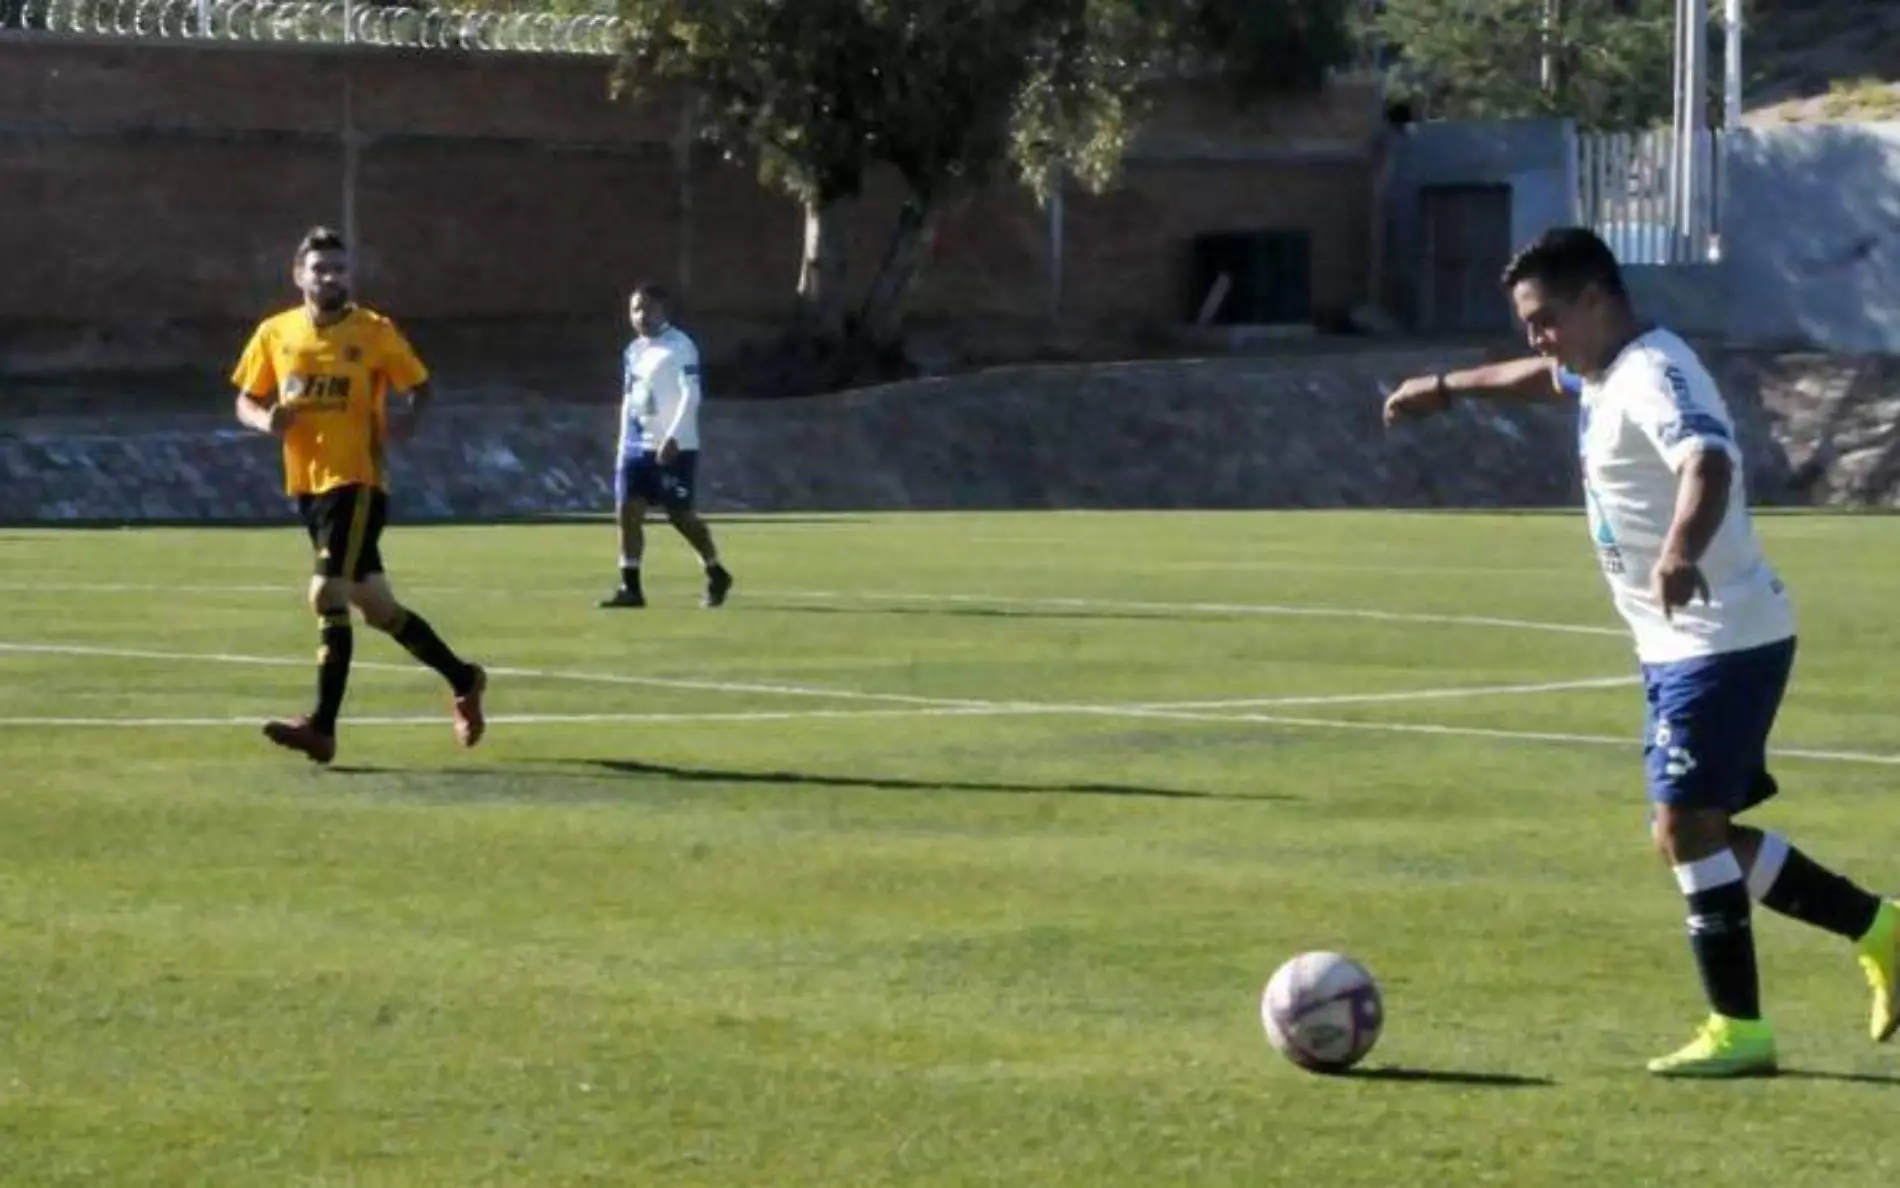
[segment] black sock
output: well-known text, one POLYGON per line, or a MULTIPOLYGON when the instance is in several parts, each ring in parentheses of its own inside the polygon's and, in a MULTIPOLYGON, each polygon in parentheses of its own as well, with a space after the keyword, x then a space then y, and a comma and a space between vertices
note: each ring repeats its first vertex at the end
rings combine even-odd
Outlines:
POLYGON ((641 587, 641 574, 640 567, 636 565, 632 566, 623 565, 621 569, 621 587, 629 591, 639 591, 641 587))
MULTIPOLYGON (((1882 901, 1849 880, 1815 863, 1798 849, 1788 846, 1779 872, 1761 898, 1762 905, 1790 918, 1855 941, 1871 928, 1882 901)), ((1762 853, 1786 842, 1763 840, 1762 853)))
POLYGON ((348 679, 353 653, 353 632, 348 612, 323 616, 320 639, 317 706, 311 717, 311 725, 323 734, 334 734, 348 679))
POLYGON ((418 660, 436 671, 446 679, 458 695, 467 693, 473 685, 474 670, 455 654, 422 616, 412 611, 407 611, 401 626, 393 633, 394 639, 418 660))
POLYGON ((1734 1019, 1755 1020, 1760 1018, 1759 981, 1750 916, 1751 906, 1746 883, 1739 879, 1687 893, 1689 938, 1710 1006, 1715 1013, 1734 1019))

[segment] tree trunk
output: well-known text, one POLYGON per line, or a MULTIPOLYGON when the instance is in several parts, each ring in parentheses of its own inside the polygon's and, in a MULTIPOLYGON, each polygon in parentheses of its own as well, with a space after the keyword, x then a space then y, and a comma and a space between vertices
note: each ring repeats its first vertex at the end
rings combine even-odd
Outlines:
POLYGON ((674 214, 678 231, 674 281, 676 295, 681 302, 689 302, 694 278, 696 211, 696 191, 695 148, 697 133, 694 103, 690 101, 683 104, 672 145, 676 184, 674 214))
POLYGON ((812 200, 805 203, 805 233, 798 292, 808 330, 820 339, 842 339, 844 328, 845 294, 851 202, 847 199, 812 200))
POLYGON ((1561 0, 1543 0, 1540 24, 1540 88, 1547 100, 1554 103, 1563 88, 1562 63, 1557 44, 1561 19, 1561 0))
POLYGON ((920 264, 927 241, 933 211, 927 200, 912 196, 901 207, 883 263, 867 294, 862 313, 863 333, 871 345, 878 347, 894 345, 901 337, 905 296, 920 264))

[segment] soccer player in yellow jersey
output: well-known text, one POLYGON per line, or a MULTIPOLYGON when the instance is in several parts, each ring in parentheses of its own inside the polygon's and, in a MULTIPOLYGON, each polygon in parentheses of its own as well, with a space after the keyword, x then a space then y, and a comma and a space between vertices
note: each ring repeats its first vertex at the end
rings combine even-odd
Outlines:
POLYGON ((486 727, 481 703, 487 676, 481 667, 461 660, 422 617, 398 602, 384 570, 380 547, 388 500, 383 445, 413 434, 430 394, 428 371, 391 320, 351 301, 346 243, 338 232, 318 226, 303 236, 293 263, 293 280, 304 298, 301 305, 260 322, 234 371, 237 418, 246 426, 282 439, 287 491, 295 500, 315 550, 315 568, 308 599, 321 624, 317 702, 310 715, 267 722, 263 732, 272 742, 326 765, 336 754, 337 720, 353 659, 352 604, 370 627, 385 632, 451 684, 455 734, 464 747, 476 746, 486 727))

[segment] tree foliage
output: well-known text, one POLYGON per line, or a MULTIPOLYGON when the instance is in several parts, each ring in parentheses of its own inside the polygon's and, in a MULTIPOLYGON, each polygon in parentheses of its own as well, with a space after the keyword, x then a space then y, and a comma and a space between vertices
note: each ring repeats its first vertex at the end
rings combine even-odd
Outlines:
POLYGON ((616 77, 618 89, 638 95, 667 85, 695 96, 698 135, 804 205, 808 230, 799 290, 818 335, 832 337, 856 327, 880 342, 894 336, 902 300, 936 214, 951 200, 1006 176, 1020 180, 1041 198, 1066 177, 1094 190, 1110 185, 1140 120, 1143 83, 1184 67, 1228 77, 1237 97, 1315 86, 1348 46, 1343 0, 621 0, 631 31, 616 77), (880 168, 902 179, 905 200, 869 290, 854 304, 842 291, 844 238, 840 217, 880 168))
POLYGON ((1591 128, 1638 128, 1669 118, 1673 105, 1674 0, 1384 0, 1373 27, 1395 57, 1393 97, 1412 102, 1432 118, 1519 118, 1563 115, 1591 128), (1551 66, 1548 84, 1542 66, 1547 55, 1551 66))

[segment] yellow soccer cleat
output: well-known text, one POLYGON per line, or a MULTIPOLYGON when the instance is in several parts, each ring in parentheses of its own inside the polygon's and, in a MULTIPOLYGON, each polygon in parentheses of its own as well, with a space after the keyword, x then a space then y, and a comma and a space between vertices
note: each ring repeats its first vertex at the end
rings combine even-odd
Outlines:
POLYGON ((1900 980, 1900 911, 1893 902, 1883 901, 1870 928, 1857 942, 1858 959, 1872 991, 1873 999, 1869 1033, 1874 1042, 1884 1042, 1890 1039, 1900 1027, 1900 988, 1895 983, 1900 980))
POLYGON ((1647 1066, 1649 1071, 1660 1076, 1690 1078, 1727 1078, 1774 1075, 1778 1070, 1776 1049, 1772 1030, 1766 1022, 1758 1020, 1737 1020, 1713 1014, 1691 1042, 1676 1052, 1650 1061, 1647 1066))

